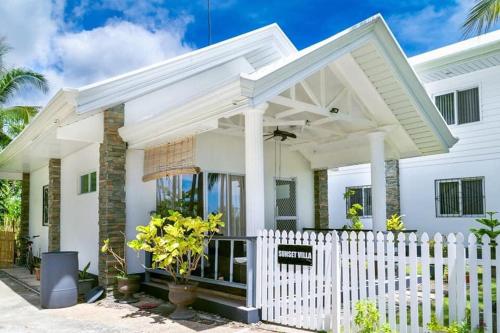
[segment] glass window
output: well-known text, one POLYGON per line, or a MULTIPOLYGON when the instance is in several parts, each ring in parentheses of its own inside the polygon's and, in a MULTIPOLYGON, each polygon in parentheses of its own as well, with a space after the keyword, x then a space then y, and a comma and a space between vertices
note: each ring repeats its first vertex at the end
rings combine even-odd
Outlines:
POLYGON ((436 215, 440 217, 478 216, 484 215, 484 178, 480 177, 473 177, 475 178, 452 179, 436 180, 436 215))
POLYGON ((479 94, 479 90, 477 87, 470 89, 457 91, 441 95, 435 97, 435 102, 436 106, 441 113, 448 125, 458 124, 462 124, 480 121, 479 94))
POLYGON ((223 213, 222 219, 225 223, 222 233, 227 236, 245 236, 246 232, 245 209, 245 194, 244 176, 234 175, 222 173, 207 173, 207 214, 223 213))
POLYGON ((454 93, 447 93, 449 94, 439 95, 441 96, 436 96, 435 101, 436 105, 438 109, 441 113, 447 124, 454 124, 455 122, 455 116, 454 97, 454 93))
POLYGON ((80 176, 80 189, 79 193, 82 194, 93 192, 97 191, 97 183, 96 172, 93 172, 80 176))
POLYGON ((90 191, 92 192, 96 191, 97 187, 97 185, 96 172, 92 172, 90 175, 90 191))
POLYGON ((346 216, 347 214, 347 210, 355 204, 360 204, 363 208, 359 215, 362 217, 371 217, 372 213, 371 186, 358 186, 356 187, 347 187, 346 192, 350 191, 351 195, 346 199, 346 216))
POLYGON ((168 216, 170 210, 178 211, 185 216, 203 216, 202 191, 203 188, 202 183, 203 179, 202 174, 187 174, 185 175, 178 175, 159 178, 156 183, 157 192, 157 197, 156 201, 157 205, 157 213, 163 216, 168 216))
POLYGON ((48 185, 44 185, 42 189, 43 193, 43 200, 42 205, 43 209, 42 216, 42 225, 44 226, 48 226, 48 185))

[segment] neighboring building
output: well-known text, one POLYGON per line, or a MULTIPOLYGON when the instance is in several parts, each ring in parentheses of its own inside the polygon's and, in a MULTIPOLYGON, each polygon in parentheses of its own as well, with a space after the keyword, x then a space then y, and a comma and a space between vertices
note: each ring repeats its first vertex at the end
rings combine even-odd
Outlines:
MULTIPOLYGON (((277 25, 271 25, 155 65, 77 89, 64 89, 57 93, 39 115, 0 155, 0 169, 5 177, 23 178, 23 226, 29 225, 29 235, 41 235, 35 241, 35 251, 60 250, 78 250, 81 268, 90 261, 90 273, 99 274, 100 284, 107 285, 113 276, 113 257, 99 253, 99 245, 108 237, 115 249, 123 248, 122 231, 130 239, 135 237, 135 226, 148 223, 151 212, 177 209, 187 214, 206 215, 212 212, 223 212, 226 223, 224 234, 230 237, 254 236, 263 228, 296 229, 328 225, 327 168, 371 162, 375 177, 373 212, 382 227, 385 221, 385 157, 412 157, 448 152, 456 141, 418 79, 381 16, 376 16, 299 52, 277 25)), ((129 250, 129 272, 142 272, 144 260, 129 250)), ((241 247, 242 253, 230 252, 233 257, 246 256, 241 247)), ((218 275, 212 281, 221 281, 218 275)))
MULTIPOLYGON (((448 153, 422 157, 386 161, 388 203, 387 216, 396 213, 403 214, 406 227, 421 232, 460 232, 468 234, 470 228, 478 226, 476 218, 485 216, 487 211, 500 211, 500 30, 413 57, 410 61, 426 90, 442 114, 453 134, 459 141, 448 153)), ((362 203, 365 226, 371 227, 371 181, 369 165, 359 165, 329 170, 330 227, 339 227, 348 222, 346 218, 346 202, 342 196, 348 187, 356 191, 349 201, 362 203)))

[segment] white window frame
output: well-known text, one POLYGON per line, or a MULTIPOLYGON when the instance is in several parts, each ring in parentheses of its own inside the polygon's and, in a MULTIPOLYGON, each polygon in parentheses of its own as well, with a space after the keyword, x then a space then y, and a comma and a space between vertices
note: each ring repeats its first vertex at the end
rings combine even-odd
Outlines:
POLYGON ((96 170, 92 170, 84 173, 81 173, 78 178, 78 187, 77 185, 78 191, 78 195, 83 195, 91 193, 96 193, 98 190, 98 182, 99 184, 98 174, 96 170), (89 191, 87 192, 82 192, 81 184, 81 180, 83 176, 88 176, 88 185, 89 191), (91 174, 94 173, 96 174, 96 187, 95 191, 92 191, 91 188, 91 174))
POLYGON ((486 207, 485 184, 485 176, 478 176, 476 177, 467 177, 455 178, 439 179, 435 180, 435 212, 437 218, 465 218, 484 217, 486 213, 486 207), (482 180, 483 213, 482 214, 464 215, 463 212, 462 186, 462 185, 463 180, 482 180), (458 182, 459 186, 459 214, 441 214, 440 200, 441 196, 439 184, 448 182, 458 182))
MULTIPOLYGON (((454 107, 454 123, 446 125, 451 126, 461 126, 468 125, 480 122, 483 120, 482 111, 482 106, 481 102, 482 98, 481 92, 482 90, 480 84, 470 85, 464 86, 449 90, 445 90, 432 94, 432 100, 435 105, 436 101, 436 97, 448 94, 453 93, 454 107), (478 93, 479 115, 479 120, 473 122, 458 124, 458 91, 464 91, 468 90, 478 88, 478 93)), ((439 113, 440 112, 438 108, 439 113)))
MULTIPOLYGON (((348 190, 355 189, 362 189, 362 194, 363 210, 362 215, 359 215, 360 218, 372 218, 372 215, 365 215, 365 204, 364 206, 365 198, 365 193, 364 189, 367 188, 369 188, 371 192, 372 186, 370 185, 361 185, 359 186, 347 186, 345 189, 345 194, 348 190)), ((349 198, 347 198, 345 199, 346 203, 345 202, 346 210, 346 217, 347 215, 347 210, 351 207, 348 207, 348 202, 349 198)), ((372 205, 372 214, 373 212, 373 204, 372 205)), ((372 202, 373 203, 373 199, 372 202)))

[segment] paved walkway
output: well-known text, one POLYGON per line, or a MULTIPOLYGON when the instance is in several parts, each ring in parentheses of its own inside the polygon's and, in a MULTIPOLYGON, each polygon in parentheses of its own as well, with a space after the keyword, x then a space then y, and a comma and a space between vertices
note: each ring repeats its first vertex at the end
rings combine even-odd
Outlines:
MULTIPOLYGON (((153 310, 142 310, 134 306, 118 304, 111 299, 105 299, 93 304, 80 304, 66 309, 40 309, 38 294, 22 285, 0 269, 0 333, 71 333, 75 332, 96 333, 110 333, 169 332, 181 333, 194 332, 219 332, 223 333, 264 332, 303 332, 298 330, 266 324, 248 325, 229 321, 221 317, 200 313, 191 321, 172 321, 166 316, 173 310, 171 305, 163 302, 153 310)), ((144 295, 148 302, 162 302, 144 295)))

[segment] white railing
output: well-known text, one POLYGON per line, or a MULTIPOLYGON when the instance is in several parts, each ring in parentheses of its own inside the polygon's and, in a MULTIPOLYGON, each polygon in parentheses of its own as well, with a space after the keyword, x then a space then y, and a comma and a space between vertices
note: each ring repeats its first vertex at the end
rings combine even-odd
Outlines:
MULTIPOLYGON (((447 323, 469 319, 473 328, 481 326, 488 332, 493 332, 498 328, 496 316, 500 309, 500 293, 493 294, 497 281, 500 281, 500 269, 496 269, 497 260, 500 256, 500 246, 494 246, 486 235, 478 243, 474 235, 470 235, 465 243, 463 234, 451 234, 445 237, 437 233, 431 240, 425 232, 418 238, 416 234, 359 232, 341 233, 332 232, 325 234, 271 231, 261 231, 257 240, 257 263, 256 298, 257 306, 262 308, 262 320, 308 329, 351 332, 355 303, 361 299, 369 299, 376 303, 381 315, 381 322, 386 322, 398 332, 414 332, 427 331, 426 326, 434 315, 441 322, 447 323), (279 244, 311 245, 313 249, 313 266, 303 266, 287 264, 278 264, 277 248, 279 244)), ((500 245, 500 237, 495 241, 500 245)))

